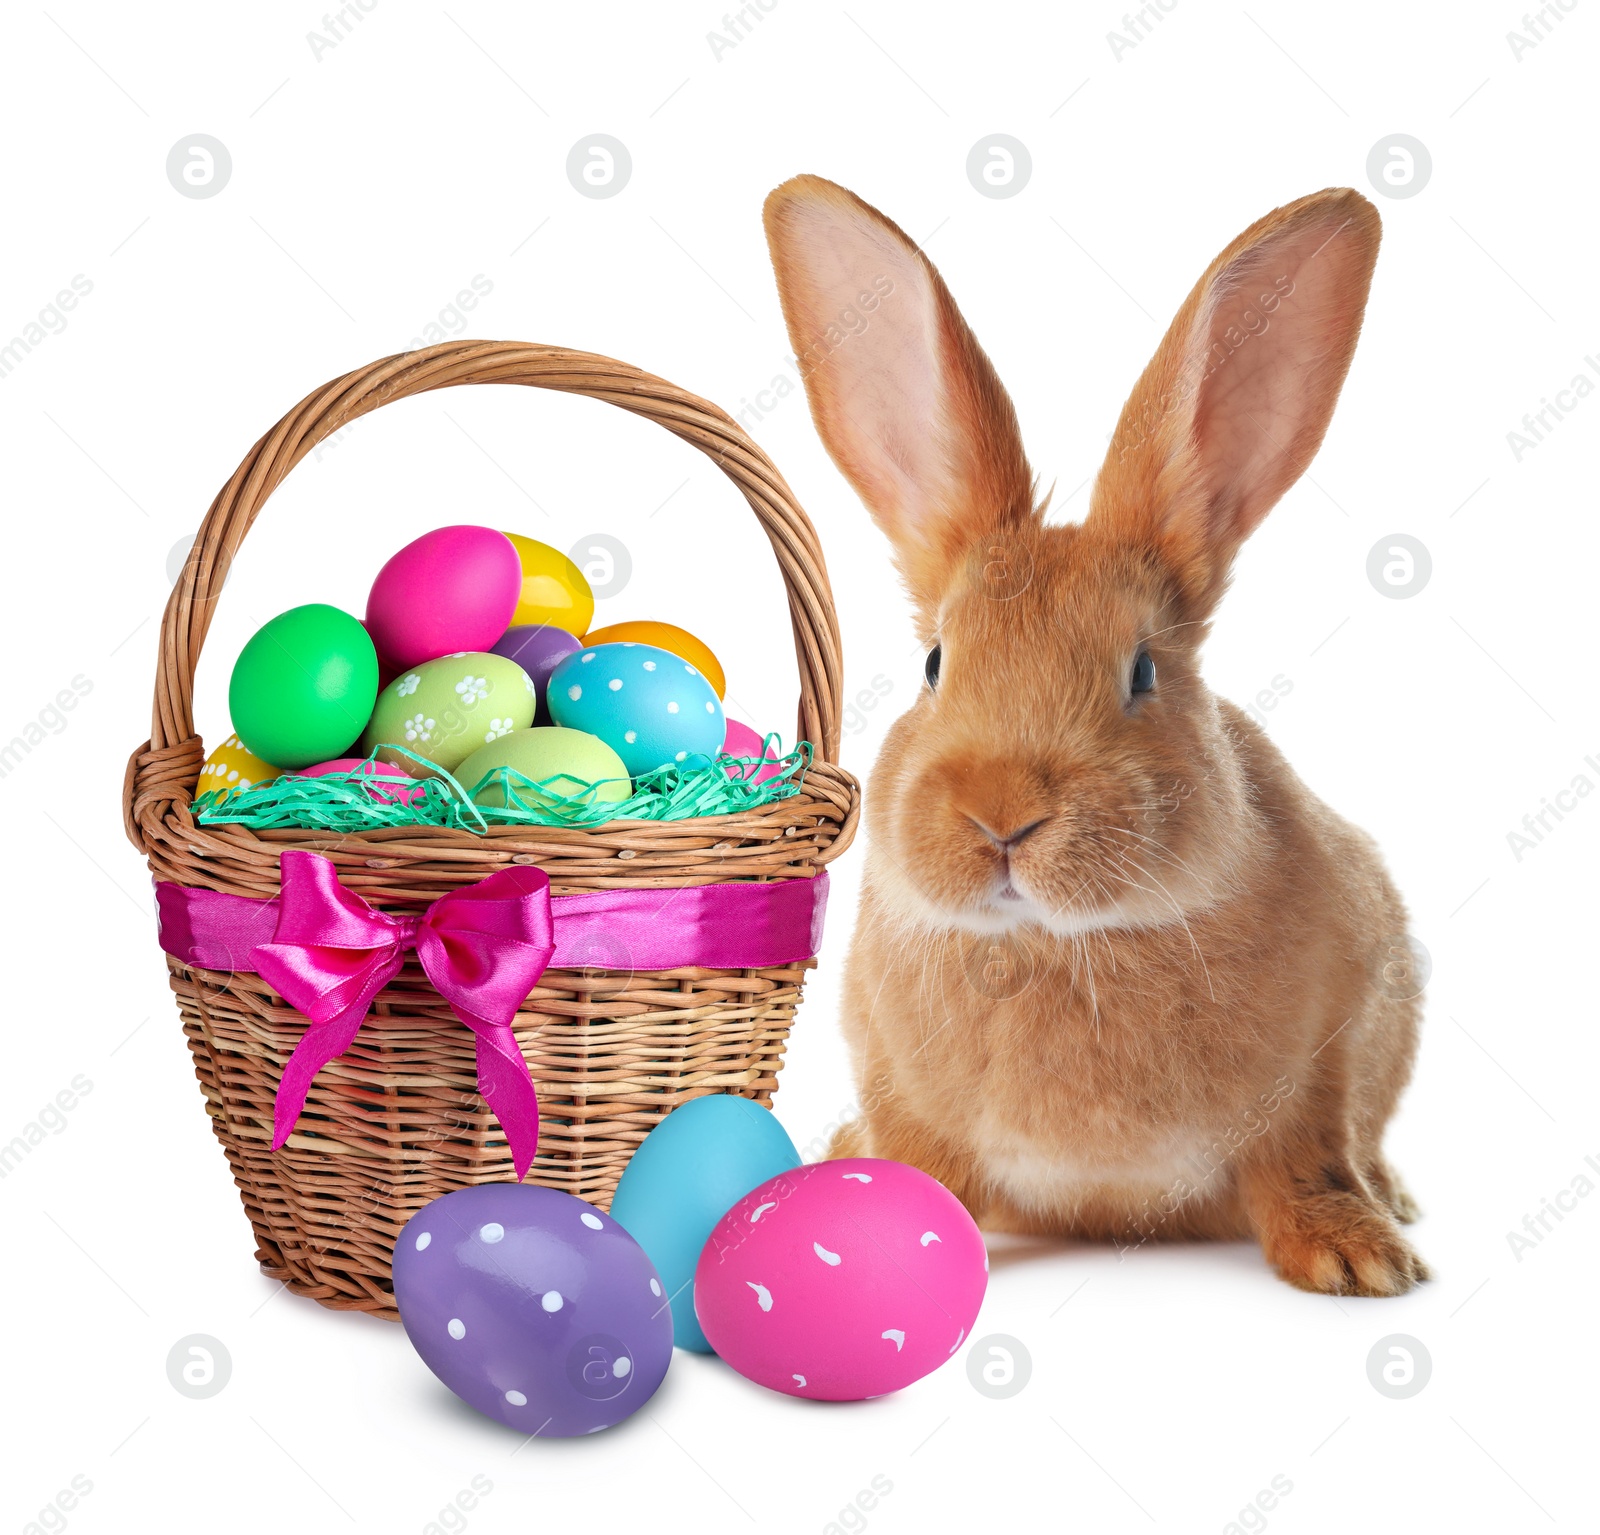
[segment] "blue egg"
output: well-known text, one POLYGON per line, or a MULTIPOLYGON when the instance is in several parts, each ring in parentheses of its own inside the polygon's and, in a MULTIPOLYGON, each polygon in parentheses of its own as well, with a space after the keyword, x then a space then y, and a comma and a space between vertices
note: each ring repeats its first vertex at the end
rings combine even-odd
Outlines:
POLYGON ((647 1254, 660 1276, 671 1303, 675 1344, 696 1352, 713 1353, 696 1317, 693 1302, 693 1280, 699 1257, 714 1227, 733 1205, 765 1181, 799 1165, 801 1157, 772 1112, 755 1101, 725 1093, 693 1099, 672 1111, 647 1135, 622 1174, 610 1213, 647 1254))
POLYGON ((621 642, 584 648, 560 661, 550 675, 547 691, 548 708, 557 725, 595 735, 616 752, 634 778, 665 765, 705 766, 722 747, 727 726, 714 688, 694 666, 666 650, 642 644, 621 642))

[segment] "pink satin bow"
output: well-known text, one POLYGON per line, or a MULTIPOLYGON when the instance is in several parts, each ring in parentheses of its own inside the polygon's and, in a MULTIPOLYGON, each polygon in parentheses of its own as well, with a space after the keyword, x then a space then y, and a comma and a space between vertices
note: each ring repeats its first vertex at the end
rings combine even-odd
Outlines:
POLYGON ((454 1011, 476 1034, 479 1088, 504 1129, 519 1180, 526 1175, 537 1145, 538 1113, 534 1087, 512 1031, 512 1020, 549 963, 560 969, 761 969, 809 958, 821 947, 829 875, 767 882, 744 881, 669 888, 627 887, 550 898, 548 875, 534 866, 514 866, 440 898, 422 914, 380 912, 338 882, 332 861, 304 849, 280 854, 281 895, 265 901, 159 880, 156 885, 162 948, 185 966, 220 972, 257 972, 311 1022, 283 1072, 275 1103, 273 1149, 288 1140, 316 1073, 351 1045, 376 994, 394 977, 413 948, 426 974, 454 1011))
POLYGON ((273 1150, 287 1142, 316 1074, 351 1045, 377 993, 399 972, 412 948, 432 985, 475 1035, 480 1092, 504 1129, 519 1180, 532 1164, 539 1136, 536 1090, 510 1025, 548 964, 555 948, 548 875, 534 867, 511 867, 436 900, 421 915, 383 913, 340 884, 332 861, 306 850, 286 850, 280 857, 282 891, 272 940, 253 946, 254 970, 311 1022, 284 1069, 275 1101, 273 1150))

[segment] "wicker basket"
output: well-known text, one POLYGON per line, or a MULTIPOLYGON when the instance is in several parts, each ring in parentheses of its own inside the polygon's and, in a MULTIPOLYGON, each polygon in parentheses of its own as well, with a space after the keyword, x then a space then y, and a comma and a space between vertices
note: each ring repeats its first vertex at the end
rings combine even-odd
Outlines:
MULTIPOLYGON (((834 763, 840 736, 841 640, 817 533, 768 458, 723 411, 631 366, 591 354, 538 345, 460 341, 388 358, 338 378, 306 398, 257 443, 213 503, 163 617, 150 740, 130 758, 124 790, 126 829, 158 880, 266 899, 278 894, 278 854, 287 847, 311 848, 333 859, 342 882, 380 908, 414 908, 512 863, 546 869, 553 896, 607 888, 810 877, 849 845, 858 822, 859 786, 834 763), (194 669, 231 561, 269 494, 307 453, 340 427, 390 401, 456 384, 522 384, 590 396, 653 420, 707 454, 741 490, 771 542, 787 591, 801 681, 798 733, 817 754, 800 796, 734 815, 675 822, 616 822, 590 829, 497 827, 485 835, 417 826, 340 835, 196 825, 189 811, 204 753, 191 717, 194 669)), ((406 1219, 433 1197, 464 1186, 514 1177, 509 1150, 476 1089, 473 1039, 411 961, 379 998, 350 1051, 319 1073, 296 1131, 280 1152, 270 1151, 277 1079, 306 1022, 255 975, 199 971, 168 958, 171 980, 209 1112, 254 1229, 262 1271, 325 1305, 394 1317, 389 1257, 406 1219)), ((547 970, 519 1013, 515 1032, 540 1094, 540 1146, 529 1179, 607 1206, 633 1148, 672 1107, 701 1094, 729 1092, 770 1102, 808 962, 765 970, 547 970)))

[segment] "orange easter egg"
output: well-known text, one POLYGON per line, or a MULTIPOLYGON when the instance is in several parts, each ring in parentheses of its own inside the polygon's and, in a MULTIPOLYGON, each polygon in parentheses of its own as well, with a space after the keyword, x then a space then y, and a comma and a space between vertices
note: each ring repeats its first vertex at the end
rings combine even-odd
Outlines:
POLYGON ((582 641, 585 647, 614 643, 629 643, 650 645, 662 649, 687 661, 705 677, 721 700, 726 694, 726 681, 723 667, 711 649, 695 635, 675 625, 657 621, 628 621, 602 627, 587 634, 582 641))

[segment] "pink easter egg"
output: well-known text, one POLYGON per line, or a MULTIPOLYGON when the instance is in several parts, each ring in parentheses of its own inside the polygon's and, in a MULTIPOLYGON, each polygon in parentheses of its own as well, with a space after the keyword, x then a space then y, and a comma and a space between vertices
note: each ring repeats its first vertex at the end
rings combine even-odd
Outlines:
POLYGON ((730 767, 725 770, 730 778, 759 784, 775 776, 780 772, 776 756, 771 749, 763 750, 763 737, 750 727, 732 718, 727 718, 723 752, 732 757, 761 759, 773 765, 758 767, 747 780, 742 775, 750 770, 730 767))
POLYGON ((424 787, 399 771, 384 764, 373 764, 358 758, 340 758, 298 770, 296 776, 317 777, 338 773, 353 773, 361 769, 363 778, 371 781, 363 785, 374 800, 387 804, 397 803, 408 804, 424 795, 424 787))
POLYGON ((365 622, 385 669, 397 671, 449 654, 487 651, 505 632, 522 590, 522 567, 514 546, 503 533, 480 525, 453 525, 433 530, 405 546, 386 562, 375 579, 368 600, 365 622))
POLYGON ((956 1354, 975 1322, 987 1284, 987 1254, 980 1232, 962 1204, 940 1182, 908 1164, 859 1157, 811 1164, 785 1172, 755 1188, 720 1219, 700 1255, 693 1288, 696 1316, 714 1350, 732 1367, 756 1383, 790 1395, 826 1400, 861 1400, 901 1389, 928 1374, 956 1354))

